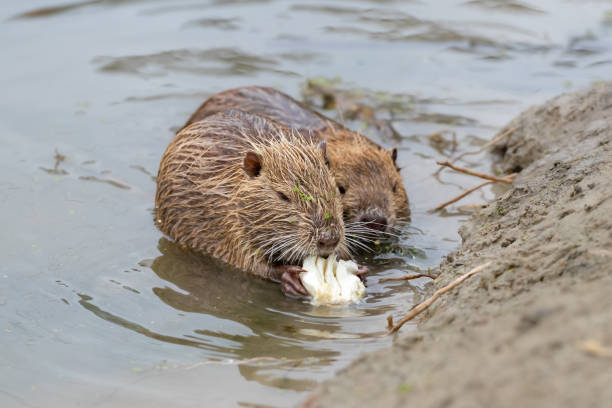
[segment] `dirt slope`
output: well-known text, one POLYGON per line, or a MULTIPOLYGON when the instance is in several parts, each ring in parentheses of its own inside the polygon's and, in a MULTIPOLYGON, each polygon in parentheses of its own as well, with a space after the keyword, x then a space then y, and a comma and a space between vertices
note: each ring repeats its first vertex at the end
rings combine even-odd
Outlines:
POLYGON ((418 332, 398 336, 393 347, 361 358, 334 379, 322 385, 303 404, 309 407, 604 407, 612 408, 612 83, 605 83, 581 92, 563 95, 526 111, 507 126, 517 128, 498 150, 506 172, 522 170, 510 190, 461 227, 462 246, 440 265, 441 276, 430 290, 435 290, 476 266, 492 260, 491 268, 469 280, 439 301, 422 318, 418 332))

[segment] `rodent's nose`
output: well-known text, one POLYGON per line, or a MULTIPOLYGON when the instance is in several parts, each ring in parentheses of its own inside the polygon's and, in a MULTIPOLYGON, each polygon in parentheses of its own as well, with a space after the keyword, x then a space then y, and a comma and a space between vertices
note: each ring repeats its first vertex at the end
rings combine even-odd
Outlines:
POLYGON ((326 231, 319 239, 317 243, 318 248, 320 254, 325 256, 331 254, 335 248, 339 241, 339 235, 335 234, 330 231, 326 231))
POLYGON ((387 218, 383 216, 372 215, 368 214, 364 214, 359 218, 359 222, 365 223, 365 227, 383 232, 386 230, 388 223, 387 218))

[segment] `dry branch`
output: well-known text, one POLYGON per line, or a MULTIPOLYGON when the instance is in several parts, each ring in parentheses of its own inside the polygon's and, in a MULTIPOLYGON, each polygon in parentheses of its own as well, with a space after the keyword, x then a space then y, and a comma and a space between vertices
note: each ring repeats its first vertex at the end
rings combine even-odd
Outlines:
POLYGON ((456 171, 481 178, 497 182, 511 183, 515 176, 516 178, 516 173, 502 177, 499 177, 482 173, 472 171, 464 168, 458 167, 447 161, 442 162, 438 161, 436 163, 439 165, 448 167, 456 171))
MULTIPOLYGON (((498 143, 505 138, 514 132, 517 128, 510 128, 505 132, 486 143, 478 149, 474 151, 465 152, 451 159, 450 163, 454 164, 455 162, 468 155, 472 155, 480 153, 486 149, 498 143)), ((442 171, 443 167, 441 167, 433 174, 438 175, 442 171)))
POLYGON ((478 150, 465 152, 459 155, 452 159, 451 158, 451 163, 453 163, 468 155, 472 155, 480 153, 489 147, 496 144, 514 132, 517 128, 511 128, 506 131, 493 139, 486 143, 480 148, 478 150))
POLYGON ((442 209, 443 208, 460 200, 466 196, 479 189, 487 185, 495 183, 495 181, 491 181, 491 180, 483 183, 473 188, 468 190, 452 199, 438 206, 431 211, 435 211, 434 212, 442 209))
POLYGON ((390 281, 396 281, 411 280, 423 277, 426 277, 435 280, 436 278, 437 277, 429 274, 414 274, 412 275, 411 275, 399 277, 383 278, 379 279, 379 283, 390 281))
POLYGON ((438 298, 475 274, 480 272, 489 266, 492 262, 488 262, 473 269, 467 273, 461 276, 449 284, 438 290, 430 297, 414 307, 394 326, 391 314, 387 317, 388 327, 389 329, 387 334, 391 334, 396 332, 407 322, 411 320, 422 312, 430 307, 438 298))
MULTIPOLYGON (((452 199, 434 208, 431 212, 434 212, 442 209, 451 204, 460 200, 466 196, 479 189, 487 185, 497 182, 498 181, 490 180, 475 187, 464 192, 452 199)), ((504 182, 511 183, 517 175, 517 173, 514 173, 503 177, 504 182)))

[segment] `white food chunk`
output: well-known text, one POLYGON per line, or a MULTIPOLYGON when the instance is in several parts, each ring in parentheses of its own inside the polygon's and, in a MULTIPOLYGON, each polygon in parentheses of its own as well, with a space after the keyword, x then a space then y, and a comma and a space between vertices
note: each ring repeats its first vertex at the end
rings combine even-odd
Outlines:
POLYGON ((356 302, 365 295, 365 287, 359 278, 354 274, 358 269, 358 265, 352 261, 337 261, 335 255, 330 255, 327 259, 320 257, 310 256, 305 259, 302 268, 307 271, 299 276, 302 283, 311 296, 311 303, 315 305, 328 304, 341 304, 351 302, 356 302))

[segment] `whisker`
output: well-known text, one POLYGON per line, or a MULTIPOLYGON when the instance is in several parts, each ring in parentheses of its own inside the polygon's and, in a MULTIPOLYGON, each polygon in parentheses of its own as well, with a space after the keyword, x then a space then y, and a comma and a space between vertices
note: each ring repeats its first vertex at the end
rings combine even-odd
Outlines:
POLYGON ((282 261, 287 260, 285 261, 289 262, 293 259, 290 255, 294 252, 297 245, 297 242, 293 242, 291 246, 286 247, 282 252, 281 251, 277 258, 278 261, 282 261))
POLYGON ((402 237, 402 235, 397 233, 386 231, 380 231, 372 229, 357 229, 345 228, 346 234, 352 233, 354 234, 358 233, 362 233, 365 235, 370 236, 374 238, 379 238, 384 235, 385 236, 400 238, 402 237))
POLYGON ((356 240, 361 242, 370 243, 374 243, 376 240, 369 238, 357 235, 348 235, 347 233, 346 237, 347 239, 351 238, 354 242, 356 240))
POLYGON ((351 251, 355 248, 360 248, 366 251, 367 252, 372 252, 373 250, 371 247, 361 242, 350 239, 346 239, 347 246, 351 251))

